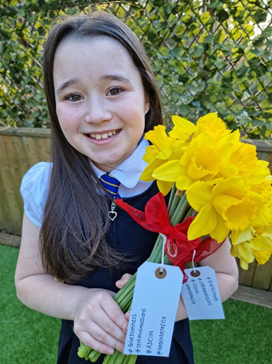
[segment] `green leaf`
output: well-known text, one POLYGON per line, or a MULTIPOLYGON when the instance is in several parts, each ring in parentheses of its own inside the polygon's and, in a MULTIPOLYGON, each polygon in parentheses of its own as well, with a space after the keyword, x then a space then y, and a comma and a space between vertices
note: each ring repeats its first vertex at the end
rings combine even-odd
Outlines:
POLYGON ((268 15, 266 11, 262 9, 258 9, 256 12, 252 12, 251 15, 253 19, 254 19, 257 24, 260 23, 265 22, 267 18, 267 14, 268 15))
POLYGON ((200 15, 200 18, 203 24, 204 24, 208 23, 211 18, 212 20, 212 18, 209 12, 207 11, 203 13, 200 15))

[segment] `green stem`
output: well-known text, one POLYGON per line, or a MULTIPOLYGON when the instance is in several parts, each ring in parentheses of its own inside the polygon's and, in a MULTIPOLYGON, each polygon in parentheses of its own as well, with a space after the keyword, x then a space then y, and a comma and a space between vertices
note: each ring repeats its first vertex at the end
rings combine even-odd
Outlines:
POLYGON ((129 359, 127 363, 128 364, 135 364, 137 359, 137 355, 131 355, 130 354, 129 359))
POLYGON ((78 353, 77 353, 80 358, 84 358, 89 355, 89 354, 91 350, 91 349, 82 343, 81 343, 79 348, 78 349, 78 353))
POLYGON ((116 360, 119 353, 119 351, 118 350, 114 350, 114 353, 111 355, 106 355, 103 361, 103 364, 109 364, 110 362, 114 363, 115 362, 115 358, 116 360))
POLYGON ((188 204, 187 199, 185 193, 180 200, 172 217, 171 218, 171 222, 172 226, 173 226, 179 223, 183 215, 186 210, 187 204, 188 204))
POLYGON ((180 200, 180 197, 179 196, 175 194, 172 200, 171 205, 169 208, 169 214, 170 220, 172 216, 175 211, 178 204, 180 200))
POLYGON ((176 190, 176 186, 174 182, 171 190, 169 199, 168 204, 168 213, 170 212, 170 208, 172 204, 174 196, 175 196, 176 190))
POLYGON ((101 354, 101 353, 95 350, 91 349, 90 354, 86 357, 84 358, 87 360, 89 360, 94 363, 98 360, 101 354))
POLYGON ((185 215, 183 220, 184 220, 188 217, 192 216, 192 215, 194 211, 195 210, 191 207, 190 207, 187 212, 186 215, 185 215))

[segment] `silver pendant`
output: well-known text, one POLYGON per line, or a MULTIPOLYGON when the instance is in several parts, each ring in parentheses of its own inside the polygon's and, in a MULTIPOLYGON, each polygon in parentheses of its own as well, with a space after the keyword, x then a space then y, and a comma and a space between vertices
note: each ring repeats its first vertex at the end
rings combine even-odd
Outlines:
POLYGON ((116 204, 113 202, 112 201, 111 207, 111 211, 108 212, 108 216, 111 221, 114 221, 117 216, 117 212, 115 210, 116 204))

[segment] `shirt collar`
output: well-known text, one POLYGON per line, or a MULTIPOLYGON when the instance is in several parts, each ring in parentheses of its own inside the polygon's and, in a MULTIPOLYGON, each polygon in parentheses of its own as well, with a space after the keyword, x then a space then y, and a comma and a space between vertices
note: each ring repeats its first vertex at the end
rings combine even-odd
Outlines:
MULTIPOLYGON (((143 138, 142 140, 133 153, 115 169, 110 172, 112 176, 119 180, 122 185, 128 188, 134 188, 137 184, 143 171, 148 164, 142 158, 145 153, 146 147, 149 146, 149 142, 143 138)), ((96 167, 92 161, 90 161, 92 167, 98 178, 100 178, 105 172, 96 167)))

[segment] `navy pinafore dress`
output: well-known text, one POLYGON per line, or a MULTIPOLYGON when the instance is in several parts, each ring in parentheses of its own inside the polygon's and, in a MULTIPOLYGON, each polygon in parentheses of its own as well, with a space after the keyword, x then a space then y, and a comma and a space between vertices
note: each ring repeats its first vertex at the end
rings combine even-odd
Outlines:
MULTIPOLYGON (((118 269, 111 271, 107 269, 101 269, 92 273, 87 277, 82 279, 75 284, 90 288, 102 288, 116 292, 117 288, 114 283, 120 279, 123 274, 127 273, 134 274, 142 263, 148 259, 158 235, 143 228, 138 224, 122 209, 116 206, 116 210, 118 214, 117 218, 112 222, 107 235, 107 241, 114 249, 122 254, 126 251, 126 257, 133 259, 128 265, 123 265, 122 270, 118 269)), ((194 364, 193 349, 190 334, 188 318, 175 323, 173 338, 169 357, 138 356, 136 364, 194 364)), ((82 364, 91 362, 77 357, 77 351, 80 344, 79 340, 73 331, 73 321, 63 320, 60 334, 58 356, 57 364, 82 364)), ((128 198, 124 198, 124 201, 143 212, 147 201, 158 192, 156 183, 153 183, 146 191, 139 195, 128 198)), ((101 364, 105 355, 101 355, 96 363, 101 364)))

